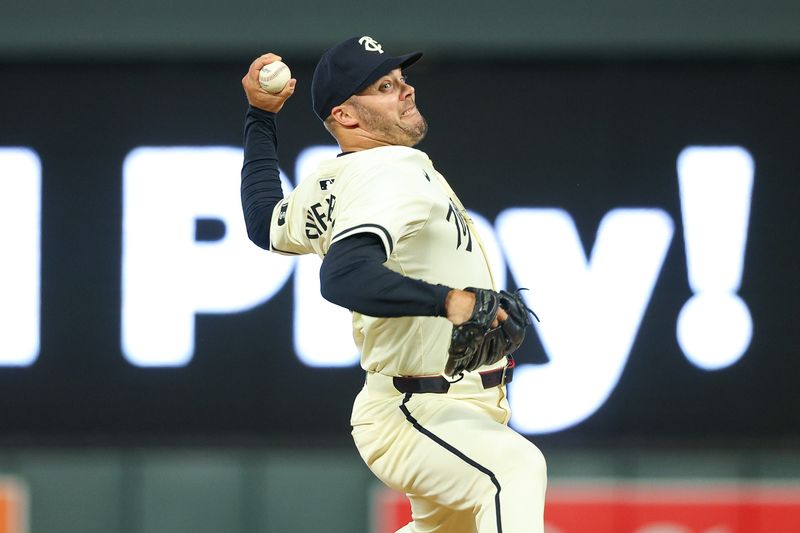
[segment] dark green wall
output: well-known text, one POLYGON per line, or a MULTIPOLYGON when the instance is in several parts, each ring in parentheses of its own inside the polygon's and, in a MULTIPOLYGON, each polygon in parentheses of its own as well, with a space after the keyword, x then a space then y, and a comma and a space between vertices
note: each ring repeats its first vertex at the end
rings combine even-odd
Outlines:
POLYGON ((457 0, 392 2, 362 1, 357 2, 237 0, 233 2, 201 0, 141 0, 137 1, 57 0, 5 0, 0 8, 0 58, 153 57, 249 57, 256 51, 272 49, 297 57, 318 56, 320 50, 343 38, 356 34, 367 34, 398 47, 414 46, 436 54, 463 57, 482 55, 497 56, 719 54, 797 54, 800 50, 800 3, 795 0, 644 0, 636 2, 621 0, 512 0, 496 2, 457 0))
MULTIPOLYGON (((283 449, 255 450, 224 448, 213 449, 69 450, 26 450, 0 448, 0 479, 10 476, 27 486, 30 496, 30 533, 312 533, 327 532, 370 533, 370 499, 379 484, 352 449, 332 450, 324 452, 292 451, 283 449)), ((554 487, 574 481, 630 481, 643 484, 678 481, 684 484, 733 483, 765 483, 795 487, 800 476, 800 457, 779 451, 743 452, 711 450, 700 453, 688 450, 658 451, 630 450, 623 452, 548 452, 549 486, 554 487)))

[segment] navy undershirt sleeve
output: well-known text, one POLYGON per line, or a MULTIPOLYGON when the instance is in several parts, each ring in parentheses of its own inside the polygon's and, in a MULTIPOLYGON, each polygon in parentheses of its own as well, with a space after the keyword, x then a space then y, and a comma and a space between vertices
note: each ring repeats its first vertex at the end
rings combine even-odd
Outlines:
POLYGON ((241 175, 241 202, 248 236, 255 244, 266 250, 270 249, 269 231, 273 209, 283 198, 278 165, 277 148, 278 144, 277 137, 276 117, 275 113, 249 107, 246 115, 244 129, 244 159, 241 175))
MULTIPOLYGON (((445 300, 450 288, 407 277, 386 268, 383 264, 386 260, 385 250, 379 237, 365 233, 355 235, 334 244, 324 259, 320 272, 321 290, 324 297, 335 304, 370 316, 383 317, 416 316, 446 316, 445 300)), ((277 151, 278 143, 275 113, 248 107, 244 128, 244 159, 241 175, 241 202, 248 236, 257 246, 270 250, 269 233, 272 213, 275 207, 283 198, 279 174, 277 151)))
POLYGON ((450 288, 443 285, 432 284, 402 275, 389 269, 383 264, 386 260, 385 248, 378 237, 369 233, 360 233, 344 239, 332 245, 324 259, 320 271, 321 293, 326 300, 343 307, 372 317, 431 316, 446 316, 445 301, 450 288))

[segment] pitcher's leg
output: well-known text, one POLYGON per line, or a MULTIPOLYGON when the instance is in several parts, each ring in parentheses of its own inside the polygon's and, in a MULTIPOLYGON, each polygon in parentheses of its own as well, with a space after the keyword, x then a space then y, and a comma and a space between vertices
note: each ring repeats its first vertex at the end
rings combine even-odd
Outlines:
POLYGON ((398 398, 376 413, 375 422, 353 427, 353 436, 360 453, 374 474, 390 487, 410 495, 412 501, 429 502, 431 511, 417 503, 415 510, 415 522, 402 531, 439 531, 436 527, 446 527, 445 514, 471 515, 471 523, 481 533, 541 533, 543 529, 543 512, 546 471, 544 460, 538 449, 526 439, 487 413, 481 403, 449 398, 445 396, 421 394, 398 398))
POLYGON ((406 492, 422 495, 438 504, 451 509, 473 512, 480 533, 541 533, 543 529, 543 514, 546 483, 546 465, 541 452, 529 441, 508 427, 489 418, 476 405, 446 398, 421 397, 419 402, 408 396, 400 407, 407 421, 420 436, 413 454, 425 467, 414 475, 412 486, 406 492))
POLYGON ((424 498, 409 496, 411 504, 413 521, 401 529, 396 533, 478 533, 475 523, 475 518, 470 510, 458 511, 444 507, 433 501, 424 498))
POLYGON ((478 508, 476 518, 479 532, 526 533, 544 533, 544 507, 546 487, 546 464, 543 456, 538 448, 520 436, 522 440, 510 448, 515 450, 504 466, 496 466, 498 483, 502 489, 499 494, 499 503, 501 510, 501 522, 497 522, 498 518, 492 511, 494 507, 490 502, 486 502, 478 508))

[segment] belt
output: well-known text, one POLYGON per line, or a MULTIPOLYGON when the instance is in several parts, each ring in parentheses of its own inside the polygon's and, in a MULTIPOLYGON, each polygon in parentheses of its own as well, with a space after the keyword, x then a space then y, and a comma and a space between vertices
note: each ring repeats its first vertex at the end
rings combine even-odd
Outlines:
MULTIPOLYGON (((396 389, 403 393, 447 393, 452 383, 456 383, 459 380, 451 381, 442 376, 432 376, 430 377, 393 377, 393 384, 396 389)), ((507 365, 503 367, 488 371, 480 372, 481 381, 484 389, 500 386, 511 382, 513 377, 513 372, 515 365, 515 361, 513 357, 509 355, 507 365)))

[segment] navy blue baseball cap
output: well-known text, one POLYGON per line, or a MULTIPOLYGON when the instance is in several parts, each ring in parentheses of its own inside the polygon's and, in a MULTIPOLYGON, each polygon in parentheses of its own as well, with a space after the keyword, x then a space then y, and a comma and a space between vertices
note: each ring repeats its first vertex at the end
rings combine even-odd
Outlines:
POLYGON ((331 113, 333 107, 341 104, 351 96, 366 88, 378 78, 399 67, 408 68, 422 57, 422 52, 417 52, 399 56, 390 56, 376 40, 368 36, 349 38, 324 52, 317 65, 313 77, 311 87, 313 108, 318 117, 324 121, 331 113))

